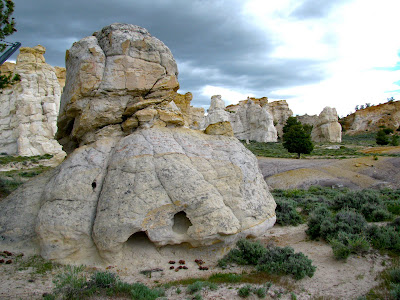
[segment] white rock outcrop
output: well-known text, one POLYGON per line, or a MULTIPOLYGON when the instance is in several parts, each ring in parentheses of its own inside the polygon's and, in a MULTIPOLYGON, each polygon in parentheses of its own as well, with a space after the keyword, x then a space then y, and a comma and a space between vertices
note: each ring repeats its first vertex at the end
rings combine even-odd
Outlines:
POLYGON ((268 112, 272 115, 274 121, 274 125, 277 131, 277 133, 281 138, 283 135, 283 128, 285 125, 288 118, 293 115, 293 113, 291 109, 290 109, 286 100, 277 100, 279 101, 274 101, 270 102, 266 105, 267 107, 268 112))
POLYGON ((67 75, 59 121, 59 136, 70 148, 71 153, 61 165, 24 185, 0 203, 0 248, 25 247, 39 251, 43 257, 61 262, 92 264, 94 259, 109 264, 123 264, 125 255, 135 256, 132 246, 142 246, 136 240, 137 235, 145 236, 152 245, 162 248, 188 244, 192 247, 228 246, 241 237, 261 235, 275 223, 275 203, 259 169, 256 157, 234 137, 205 134, 201 131, 185 128, 182 113, 174 102, 177 85, 177 71, 172 55, 167 47, 141 27, 124 24, 111 24, 95 35, 75 43, 67 56, 67 75))
POLYGON ((325 107, 318 117, 314 124, 312 129, 311 136, 312 140, 316 142, 327 142, 340 143, 342 134, 341 127, 338 121, 338 117, 336 109, 329 107, 325 107))
POLYGON ((54 68, 46 63, 44 58, 45 48, 39 45, 33 48, 25 47, 21 48, 17 60, 16 64, 12 66, 13 74, 20 74, 21 81, 5 88, 0 91, 0 152, 12 155, 30 156, 48 154, 57 155, 61 160, 65 155, 61 146, 54 138, 57 128, 57 118, 59 110, 61 92, 59 82, 54 68))
POLYGON ((215 95, 211 97, 211 103, 209 108, 207 111, 207 116, 205 116, 205 126, 203 127, 207 128, 207 126, 211 124, 215 124, 221 122, 228 122, 230 119, 230 114, 225 109, 225 102, 222 100, 221 95, 215 95))
POLYGON ((277 142, 277 131, 274 125, 274 121, 272 115, 268 111, 267 106, 261 106, 250 99, 247 100, 240 103, 236 113, 229 113, 229 119, 231 123, 235 137, 242 140, 250 140, 260 142, 277 142))

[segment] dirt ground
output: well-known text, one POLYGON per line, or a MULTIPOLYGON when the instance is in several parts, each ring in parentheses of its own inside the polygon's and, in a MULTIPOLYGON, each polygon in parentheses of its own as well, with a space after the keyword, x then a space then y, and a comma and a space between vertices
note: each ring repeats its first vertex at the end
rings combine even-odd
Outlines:
MULTIPOLYGON (((394 188, 400 188, 400 157, 392 157, 378 156, 376 160, 373 155, 348 159, 296 159, 274 158, 258 157, 259 166, 264 177, 269 187, 273 189, 282 189, 307 188, 312 185, 331 186, 329 187, 341 186, 348 187, 352 189, 377 188, 385 187, 394 188)), ((363 151, 370 154, 377 153, 400 154, 400 147, 373 147, 363 151)))
MULTIPOLYGON (((381 255, 373 250, 363 256, 352 256, 345 262, 334 259, 331 248, 327 243, 309 240, 305 234, 306 224, 295 227, 287 227, 275 226, 259 239, 261 243, 266 244, 273 243, 278 246, 290 246, 297 252, 302 252, 309 257, 317 268, 313 277, 296 281, 289 277, 283 277, 281 283, 275 284, 271 287, 265 299, 275 299, 281 293, 280 299, 292 299, 292 292, 296 295, 297 299, 354 299, 367 293, 370 289, 379 284, 378 277, 379 273, 387 267, 389 258, 381 255)), ((166 263, 158 265, 163 271, 153 272, 151 278, 140 273, 144 268, 127 263, 125 267, 113 267, 108 269, 118 274, 122 280, 130 283, 139 282, 152 286, 186 278, 208 278, 212 273, 225 272, 242 274, 252 272, 252 267, 232 267, 224 271, 216 266, 216 259, 212 255, 198 256, 200 253, 193 253, 192 257, 185 255, 187 269, 177 272, 168 269, 170 265, 166 263), (204 258, 209 271, 199 271, 194 262, 194 257, 204 258)), ((21 264, 17 262, 9 265, 0 264, 0 299, 40 299, 44 293, 50 293, 54 286, 52 279, 63 269, 55 269, 51 272, 43 275, 35 274, 32 268, 24 270, 19 269, 21 264)), ((245 284, 223 284, 215 291, 203 290, 202 295, 203 299, 241 299, 238 295, 238 289, 245 284)), ((187 294, 185 285, 169 288, 166 292, 167 299, 192 299, 193 295, 187 294), (182 292, 178 295, 177 288, 179 287, 182 292)), ((172 260, 182 258, 181 254, 176 252, 174 257, 171 253, 172 260)), ((259 299, 254 294, 247 299, 259 299)), ((103 297, 94 297, 91 299, 112 299, 103 297)), ((94 268, 88 268, 88 272, 94 272, 94 268)), ((258 287, 263 285, 254 285, 258 287)))

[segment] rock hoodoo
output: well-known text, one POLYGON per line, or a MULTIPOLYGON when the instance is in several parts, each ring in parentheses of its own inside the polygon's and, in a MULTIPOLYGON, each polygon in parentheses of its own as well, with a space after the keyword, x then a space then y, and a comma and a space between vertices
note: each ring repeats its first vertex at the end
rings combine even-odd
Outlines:
POLYGON ((210 106, 208 110, 208 114, 205 118, 205 134, 219 135, 218 134, 222 135, 233 136, 234 134, 231 123, 229 122, 230 118, 230 114, 225 109, 225 102, 221 99, 221 95, 215 95, 211 97, 211 102, 210 106))
POLYGON ((267 105, 262 106, 249 98, 247 101, 241 101, 235 113, 230 113, 229 117, 235 137, 244 140, 250 140, 260 142, 277 142, 277 133, 272 115, 269 113, 267 105))
POLYGON ((335 108, 325 107, 318 117, 314 124, 312 129, 311 136, 312 140, 316 142, 326 142, 341 143, 341 126, 338 121, 338 116, 335 108))
POLYGON ((224 245, 235 242, 238 238, 262 234, 275 223, 275 203, 259 169, 256 157, 234 137, 210 135, 183 127, 185 123, 184 114, 173 101, 178 87, 176 63, 169 49, 160 41, 149 34, 144 28, 126 24, 113 24, 104 28, 93 36, 85 38, 74 44, 67 54, 67 76, 58 122, 59 126, 58 137, 71 154, 57 168, 34 179, 0 202, 0 245, 27 247, 39 251, 43 257, 59 261, 90 264, 91 257, 98 257, 102 262, 118 264, 126 254, 132 255, 132 248, 139 234, 158 247, 185 243, 197 247, 219 244, 224 245))
POLYGON ((283 136, 283 128, 285 125, 288 118, 293 115, 293 113, 291 109, 290 109, 286 100, 280 100, 276 101, 268 102, 267 107, 269 112, 273 117, 275 127, 280 138, 283 136))
POLYGON ((8 72, 20 75, 21 80, 13 85, 6 87, 0 91, 0 152, 15 155, 27 156, 42 155, 47 153, 59 156, 61 160, 65 155, 60 144, 54 138, 57 129, 56 125, 60 102, 61 91, 59 82, 57 78, 55 69, 46 63, 44 58, 45 48, 39 45, 33 48, 25 47, 20 49, 16 64, 8 63, 2 66, 2 72, 8 72))

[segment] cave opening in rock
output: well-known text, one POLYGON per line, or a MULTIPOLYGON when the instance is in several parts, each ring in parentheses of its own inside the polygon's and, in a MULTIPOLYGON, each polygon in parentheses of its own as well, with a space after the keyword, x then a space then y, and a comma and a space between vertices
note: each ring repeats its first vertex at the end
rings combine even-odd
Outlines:
POLYGON ((173 224, 172 228, 175 233, 181 234, 185 234, 190 226, 192 226, 192 224, 191 222, 184 211, 180 211, 174 215, 173 224))
POLYGON ((152 244, 145 231, 138 231, 130 236, 127 241, 127 242, 125 243, 134 245, 147 244, 152 244))

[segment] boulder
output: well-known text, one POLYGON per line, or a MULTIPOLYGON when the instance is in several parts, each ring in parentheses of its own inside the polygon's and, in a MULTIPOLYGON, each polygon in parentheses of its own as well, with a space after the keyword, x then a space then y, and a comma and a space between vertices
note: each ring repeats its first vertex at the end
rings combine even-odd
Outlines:
POLYGON ((318 117, 314 125, 311 133, 311 137, 313 141, 318 142, 326 142, 341 143, 341 126, 338 121, 338 116, 335 108, 325 107, 318 117))
POLYGON ((230 122, 226 121, 224 122, 220 122, 208 125, 209 126, 205 129, 205 133, 211 135, 219 135, 234 136, 233 130, 230 122))
POLYGON ((54 68, 46 63, 44 58, 45 48, 39 45, 33 48, 22 47, 18 56, 16 64, 7 64, 2 68, 2 72, 9 72, 13 74, 19 74, 21 81, 4 88, 0 92, 0 152, 12 155, 30 156, 41 155, 48 153, 57 156, 60 161, 65 155, 60 144, 54 138, 57 128, 57 117, 59 110, 61 92, 59 82, 54 68))
POLYGON ((71 152, 76 148, 92 141, 88 136, 96 135, 100 131, 109 126, 113 126, 112 136, 129 134, 127 126, 121 127, 125 120, 132 118, 138 119, 138 127, 161 126, 168 126, 177 123, 184 123, 182 114, 179 110, 175 110, 176 105, 168 105, 174 98, 179 87, 177 65, 169 49, 158 39, 150 35, 146 29, 133 25, 115 23, 104 28, 100 31, 75 43, 67 52, 66 56, 67 80, 61 100, 60 114, 58 118, 58 127, 57 138, 67 152, 71 152), (146 108, 147 112, 141 112, 139 117, 137 112, 146 108))
POLYGON ((221 254, 240 238, 260 236, 275 223, 275 203, 259 169, 257 158, 234 137, 207 134, 184 127, 183 114, 174 102, 176 85, 160 88, 160 82, 177 82, 177 73, 173 58, 166 46, 138 26, 122 24, 112 24, 95 35, 75 43, 67 56, 67 77, 63 97, 63 109, 60 113, 59 124, 66 125, 58 131, 66 146, 72 142, 71 153, 61 165, 19 189, 0 203, 0 246, 11 250, 18 246, 38 252, 45 258, 64 263, 85 264, 124 265, 126 257, 138 261, 137 253, 144 253, 148 265, 155 259, 147 252, 149 245, 157 248, 156 255, 161 255, 165 249, 192 249, 212 247, 212 255, 221 254), (164 69, 156 80, 149 70, 159 70, 164 69), (132 65, 126 64, 132 59, 137 61, 132 65), (109 58, 112 70, 108 64, 103 64, 109 58), (216 246, 220 245, 219 252, 214 252, 216 246), (120 76, 112 80, 107 76, 116 76, 120 76))

